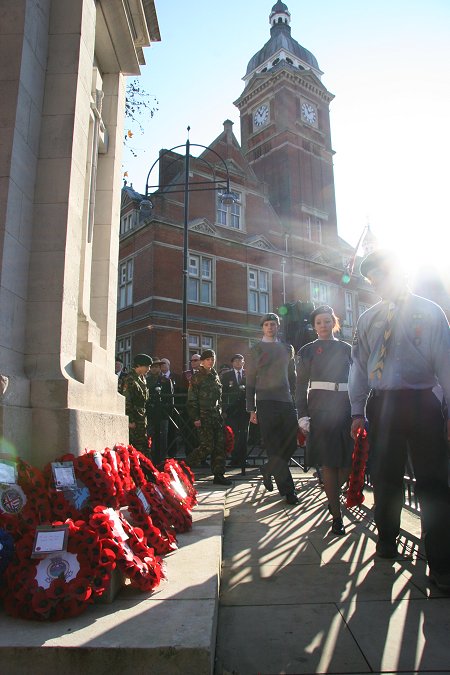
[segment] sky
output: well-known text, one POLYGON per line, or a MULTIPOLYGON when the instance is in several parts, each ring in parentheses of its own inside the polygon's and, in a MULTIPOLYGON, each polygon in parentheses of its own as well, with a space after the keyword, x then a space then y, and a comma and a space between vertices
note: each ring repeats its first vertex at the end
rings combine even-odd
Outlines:
MULTIPOLYGON (((355 247, 365 226, 369 224, 380 245, 400 249, 408 267, 427 262, 448 274, 450 251, 449 205, 450 185, 450 0, 291 0, 286 3, 290 11, 292 37, 315 55, 323 73, 322 82, 335 97, 330 106, 338 228, 339 235, 355 247)), ((270 38, 269 14, 275 0, 209 0, 154 0, 162 39, 145 50, 146 66, 142 67, 141 86, 157 100, 157 110, 152 118, 148 115, 141 120, 145 130, 143 136, 127 119, 125 124, 134 134, 129 144, 138 156, 134 158, 128 146, 124 149, 123 169, 137 191, 144 192, 146 176, 160 149, 184 144, 190 127, 190 142, 207 146, 222 132, 224 119, 232 119, 235 136, 240 141, 239 113, 233 103, 243 91, 247 62, 270 38)))

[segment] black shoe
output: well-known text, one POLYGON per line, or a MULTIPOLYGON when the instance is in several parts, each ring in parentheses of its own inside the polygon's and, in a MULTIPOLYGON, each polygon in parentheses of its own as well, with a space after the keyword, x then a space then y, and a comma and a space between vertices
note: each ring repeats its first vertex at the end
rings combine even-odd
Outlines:
POLYGON ((213 480, 213 484, 221 485, 226 486, 230 486, 233 484, 232 480, 231 480, 227 478, 222 474, 215 474, 213 480))
POLYGON ((265 487, 269 492, 273 492, 273 484, 271 475, 266 473, 264 466, 261 470, 262 477, 263 479, 263 483, 265 487))
POLYGON ((290 493, 286 495, 286 500, 287 504, 292 505, 296 505, 300 503, 300 501, 296 495, 295 493, 290 493))
POLYGON ((450 594, 450 572, 445 573, 441 573, 434 571, 430 569, 429 572, 429 577, 432 582, 439 590, 445 594, 450 594))
POLYGON ((396 543, 392 543, 380 541, 378 541, 376 545, 376 553, 378 557, 386 559, 394 559, 398 557, 398 552, 396 543))
POLYGON ((333 533, 340 536, 345 535, 345 528, 343 524, 342 518, 338 517, 340 518, 333 518, 331 530, 333 533))

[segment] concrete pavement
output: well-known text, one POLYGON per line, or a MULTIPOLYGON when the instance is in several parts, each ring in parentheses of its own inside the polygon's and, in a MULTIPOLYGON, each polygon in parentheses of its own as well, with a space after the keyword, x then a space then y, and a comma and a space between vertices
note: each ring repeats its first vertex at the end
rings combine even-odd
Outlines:
POLYGON ((338 538, 330 532, 331 519, 326 508, 326 498, 312 475, 296 470, 294 474, 301 504, 291 508, 275 493, 266 493, 259 477, 251 471, 228 492, 227 499, 215 675, 241 675, 287 673, 450 673, 450 599, 437 591, 428 581, 420 543, 420 518, 404 509, 399 550, 403 556, 393 561, 378 559, 375 555, 376 534, 371 516, 371 495, 369 491, 363 505, 345 512, 346 535, 338 538))

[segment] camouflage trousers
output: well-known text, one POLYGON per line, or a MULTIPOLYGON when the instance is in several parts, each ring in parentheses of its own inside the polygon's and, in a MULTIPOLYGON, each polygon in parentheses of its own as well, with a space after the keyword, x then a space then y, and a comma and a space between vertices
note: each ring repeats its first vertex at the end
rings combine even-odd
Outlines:
POLYGON ((146 431, 146 425, 145 421, 137 421, 135 429, 129 429, 129 443, 134 447, 145 455, 149 456, 148 438, 146 431))
POLYGON ((225 470, 226 458, 224 432, 223 422, 222 419, 207 418, 201 420, 201 427, 197 428, 200 445, 190 453, 186 461, 191 467, 199 466, 201 462, 211 455, 211 470, 214 475, 223 474, 225 470))

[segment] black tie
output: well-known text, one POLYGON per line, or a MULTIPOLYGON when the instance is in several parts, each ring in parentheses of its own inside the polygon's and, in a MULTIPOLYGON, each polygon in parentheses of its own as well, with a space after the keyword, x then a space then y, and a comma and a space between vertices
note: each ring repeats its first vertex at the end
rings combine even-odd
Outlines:
POLYGON ((242 377, 241 375, 241 371, 238 371, 237 373, 237 377, 238 385, 241 385, 242 377))

